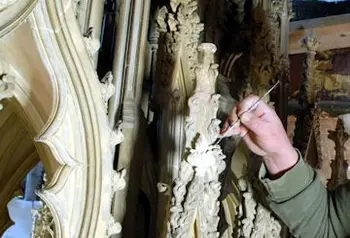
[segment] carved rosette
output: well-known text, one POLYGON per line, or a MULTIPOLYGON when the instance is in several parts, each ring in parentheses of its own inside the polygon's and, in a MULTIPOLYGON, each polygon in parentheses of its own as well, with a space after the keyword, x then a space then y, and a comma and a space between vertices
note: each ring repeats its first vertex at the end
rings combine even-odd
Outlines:
POLYGON ((195 229, 194 221, 196 221, 196 230, 200 233, 199 237, 219 237, 218 226, 219 218, 218 214, 219 210, 219 203, 218 198, 220 194, 221 184, 219 181, 219 176, 224 170, 226 165, 224 161, 224 156, 219 145, 213 145, 219 134, 219 125, 220 121, 216 119, 219 95, 215 94, 215 84, 218 73, 218 65, 213 63, 213 56, 216 49, 215 45, 211 44, 202 44, 199 48, 200 57, 201 61, 195 72, 197 81, 194 95, 189 100, 189 115, 186 121, 185 131, 186 133, 186 148, 188 155, 181 161, 179 176, 175 179, 168 233, 168 237, 188 237, 189 233, 195 229))

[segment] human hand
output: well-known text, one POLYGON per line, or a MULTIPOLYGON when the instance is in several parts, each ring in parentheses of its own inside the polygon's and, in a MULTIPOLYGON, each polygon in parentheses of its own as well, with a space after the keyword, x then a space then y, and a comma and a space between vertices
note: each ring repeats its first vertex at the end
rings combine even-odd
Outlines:
POLYGON ((287 170, 292 167, 297 163, 298 157, 297 153, 291 144, 282 124, 279 118, 273 109, 262 101, 256 104, 255 108, 249 112, 247 110, 260 98, 253 95, 251 95, 246 98, 234 108, 230 116, 226 120, 221 133, 228 136, 240 134, 251 151, 263 157, 265 164, 271 175, 275 175, 287 170), (229 127, 229 125, 237 121, 239 116, 241 123, 237 123, 234 128, 225 134, 229 127))

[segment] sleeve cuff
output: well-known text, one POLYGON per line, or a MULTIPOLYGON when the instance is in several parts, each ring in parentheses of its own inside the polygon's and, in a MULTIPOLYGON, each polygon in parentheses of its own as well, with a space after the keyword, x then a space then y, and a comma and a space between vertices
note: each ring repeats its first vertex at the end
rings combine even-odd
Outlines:
POLYGON ((297 195, 305 189, 315 178, 316 172, 308 165, 304 161, 301 156, 298 150, 299 158, 297 163, 294 167, 279 178, 275 180, 270 180, 268 177, 268 172, 263 162, 261 166, 259 172, 259 178, 262 183, 265 187, 269 194, 268 199, 272 201, 277 203, 282 202, 288 200, 297 195))

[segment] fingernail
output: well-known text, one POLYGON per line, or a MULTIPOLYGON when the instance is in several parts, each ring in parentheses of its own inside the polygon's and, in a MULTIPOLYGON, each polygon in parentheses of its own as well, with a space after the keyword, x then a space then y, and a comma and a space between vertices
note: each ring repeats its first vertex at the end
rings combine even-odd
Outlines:
POLYGON ((241 120, 244 124, 244 122, 249 122, 252 117, 251 113, 247 112, 245 113, 241 116, 241 120))

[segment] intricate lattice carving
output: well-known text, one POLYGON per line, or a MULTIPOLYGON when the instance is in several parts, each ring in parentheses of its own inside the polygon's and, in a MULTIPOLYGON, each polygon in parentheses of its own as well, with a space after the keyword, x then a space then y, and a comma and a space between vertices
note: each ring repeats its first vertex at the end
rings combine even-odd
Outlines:
POLYGON ((186 148, 188 152, 188 156, 181 162, 179 175, 175 181, 169 225, 169 237, 188 237, 189 232, 193 229, 193 221, 197 220, 198 231, 202 237, 220 237, 217 228, 219 220, 218 214, 219 208, 219 203, 218 198, 220 194, 221 184, 218 180, 219 174, 221 174, 225 168, 224 156, 221 151, 221 147, 212 144, 219 135, 219 122, 216 117, 219 95, 215 95, 215 83, 218 72, 218 65, 213 64, 213 56, 216 49, 215 45, 211 44, 202 44, 199 48, 200 53, 202 53, 201 64, 197 67, 196 72, 197 82, 194 95, 189 100, 190 114, 186 121, 185 132, 186 130, 186 148))

